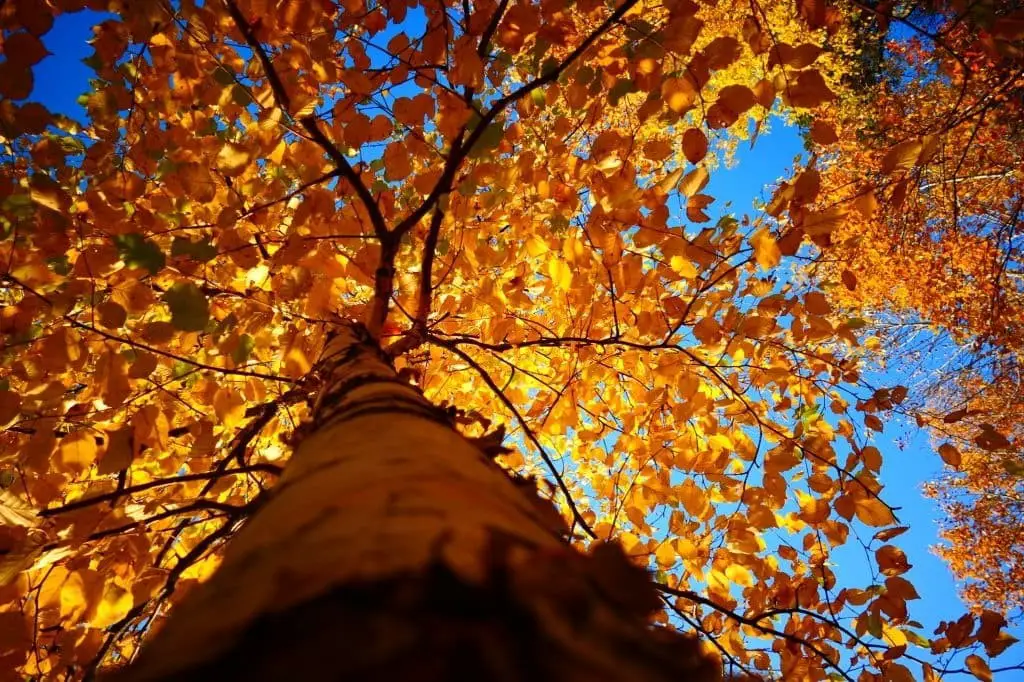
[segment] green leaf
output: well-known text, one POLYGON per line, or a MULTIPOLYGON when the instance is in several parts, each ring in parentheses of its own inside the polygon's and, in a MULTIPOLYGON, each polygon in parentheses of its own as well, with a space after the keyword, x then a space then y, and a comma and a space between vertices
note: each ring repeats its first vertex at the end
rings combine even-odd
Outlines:
POLYGON ((236 365, 244 364, 248 360, 255 345, 255 340, 250 334, 242 334, 239 338, 239 343, 232 353, 232 358, 236 365))
POLYGON ((158 272, 166 265, 166 258, 164 254, 156 244, 137 232, 115 236, 114 241, 126 266, 133 268, 146 268, 152 275, 158 272))
POLYGON ((242 107, 246 107, 253 103, 253 99, 249 91, 240 85, 235 84, 231 86, 231 98, 234 103, 242 107))
POLYGON ((163 299, 169 306, 172 316, 171 322, 174 327, 180 330, 193 332, 204 331, 209 321, 209 306, 206 297, 195 284, 188 282, 179 282, 166 292, 163 299))
POLYGON ((492 122, 482 133, 473 146, 468 155, 471 158, 478 158, 487 154, 498 146, 503 138, 504 134, 504 129, 501 123, 497 122, 492 122))
POLYGON ((617 105, 620 99, 625 95, 635 91, 636 86, 633 80, 625 78, 618 78, 614 85, 609 91, 608 96, 608 100, 611 105, 617 105))
POLYGON ((1002 466, 1006 472, 1014 476, 1024 476, 1024 464, 1009 458, 1006 458, 1001 461, 1002 466))
POLYGON ((56 141, 56 144, 65 152, 69 154, 83 154, 86 150, 85 145, 78 139, 72 136, 58 136, 54 135, 48 137, 56 141))
POLYGON ((868 614, 867 627, 868 632, 877 638, 881 639, 883 635, 883 629, 880 615, 876 612, 872 612, 868 614))
POLYGON ((88 57, 81 59, 81 62, 94 71, 98 71, 105 67, 105 62, 98 53, 94 53, 88 57))
POLYGON ((927 639, 917 632, 908 628, 902 630, 909 641, 918 646, 924 648, 930 647, 930 643, 927 639))
POLYGON ((212 243, 212 238, 208 237, 195 242, 183 237, 177 237, 172 241, 171 252, 171 256, 174 257, 184 256, 200 262, 206 262, 216 257, 218 252, 216 247, 212 243))
POLYGON ((217 322, 212 331, 213 340, 218 344, 222 342, 224 336, 234 330, 238 323, 238 317, 232 312, 217 322))
POLYGON ((235 81, 233 74, 224 67, 217 67, 213 73, 213 77, 214 81, 221 85, 227 86, 232 85, 235 81))
POLYGON ((47 259, 47 264, 52 271, 59 275, 65 276, 70 273, 70 264, 66 254, 52 257, 47 259))

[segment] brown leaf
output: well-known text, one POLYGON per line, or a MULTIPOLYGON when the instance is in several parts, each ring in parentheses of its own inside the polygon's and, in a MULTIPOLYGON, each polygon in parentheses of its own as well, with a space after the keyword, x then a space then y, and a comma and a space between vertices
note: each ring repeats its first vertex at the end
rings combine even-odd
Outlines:
POLYGON ((708 151, 708 141, 706 135, 698 128, 689 128, 684 133, 682 139, 683 152, 689 162, 695 164, 704 159, 708 151))
POLYGON ((992 673, 987 663, 979 656, 975 654, 966 656, 965 663, 969 671, 973 674, 975 678, 984 682, 992 682, 993 678, 992 673))
POLYGON ((962 459, 961 453, 959 451, 956 447, 949 443, 946 443, 939 446, 938 451, 943 461, 947 464, 955 468, 960 466, 962 459))

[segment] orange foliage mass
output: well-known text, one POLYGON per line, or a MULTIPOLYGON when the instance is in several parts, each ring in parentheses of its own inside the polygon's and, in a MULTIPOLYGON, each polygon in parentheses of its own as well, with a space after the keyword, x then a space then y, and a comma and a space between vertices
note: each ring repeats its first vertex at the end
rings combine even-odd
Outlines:
MULTIPOLYGON (((896 681, 967 666, 980 679, 1011 641, 994 612, 948 623, 929 641, 912 618, 912 562, 893 542, 903 530, 877 479, 884 457, 869 441, 906 389, 865 392, 860 380, 863 332, 820 288, 790 274, 810 241, 850 261, 835 277, 850 291, 880 296, 894 288, 886 263, 908 268, 901 281, 921 283, 876 302, 895 311, 934 302, 935 323, 975 320, 988 342, 1006 340, 1014 306, 987 268, 1000 248, 981 232, 932 231, 925 198, 948 203, 960 146, 973 135, 957 123, 936 143, 910 106, 888 115, 907 118, 909 137, 864 146, 822 112, 811 134, 835 159, 789 180, 766 211, 778 219, 720 216, 706 187, 715 164, 774 111, 835 111, 846 88, 844 52, 859 24, 848 10, 816 2, 705 3, 680 0, 461 2, 257 0, 12 0, 0 6, 5 58, 0 65, 0 178, 3 489, 0 493, 0 668, 8 678, 79 676, 129 660, 192 584, 211 575, 238 525, 256 511, 286 464, 320 379, 310 370, 338 316, 360 319, 411 379, 474 439, 498 421, 515 433, 516 451, 498 457, 508 470, 548 478, 580 544, 611 538, 656 575, 666 606, 657 623, 700 632, 734 673, 759 677, 896 681), (32 102, 32 69, 55 16, 87 7, 115 13, 96 27, 84 126, 32 102), (864 544, 871 563, 865 585, 840 584, 832 553, 847 542, 864 544), (888 166, 875 190, 876 210, 855 170, 888 166), (936 264, 948 274, 937 297, 918 295, 936 264), (907 250, 900 249, 886 215, 908 215, 907 250)), ((1017 176, 997 128, 970 165, 999 188, 1017 176)), ((989 201, 961 198, 965 217, 989 201)))
POLYGON ((833 283, 829 296, 838 306, 873 319, 892 363, 920 363, 915 339, 922 324, 960 348, 964 360, 931 358, 933 376, 917 388, 916 419, 947 443, 943 458, 952 469, 928 488, 948 516, 942 522, 945 545, 937 549, 965 583, 964 596, 978 608, 1019 609, 1024 595, 1019 576, 1024 537, 1020 499, 1024 489, 1021 422, 1024 358, 1024 236, 1021 223, 1024 216, 1024 117, 1020 11, 1000 3, 982 3, 970 11, 955 3, 948 8, 923 10, 902 19, 863 7, 865 16, 896 24, 913 38, 888 43, 886 61, 892 73, 835 106, 818 120, 835 123, 835 142, 823 145, 822 153, 838 155, 821 176, 821 204, 849 207, 844 225, 829 236, 828 261, 821 274, 833 283))

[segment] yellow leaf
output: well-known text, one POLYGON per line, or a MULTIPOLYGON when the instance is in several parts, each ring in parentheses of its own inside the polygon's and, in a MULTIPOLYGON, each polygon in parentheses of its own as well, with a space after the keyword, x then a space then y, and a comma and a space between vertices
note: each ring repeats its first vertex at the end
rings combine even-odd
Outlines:
POLYGON ((781 262, 781 252, 776 241, 768 229, 765 227, 758 230, 750 236, 750 241, 754 249, 755 259, 759 266, 766 270, 776 266, 781 262))
POLYGON ((238 391, 230 388, 220 388, 215 394, 213 400, 214 411, 218 418, 226 428, 231 428, 241 422, 244 417, 245 411, 245 401, 238 391))
POLYGON ((86 607, 86 600, 85 587, 80 572, 75 572, 68 577, 61 588, 60 595, 60 611, 62 618, 73 617, 82 613, 86 607))
POLYGON ((908 140, 898 144, 889 150, 883 159, 881 168, 882 172, 887 174, 897 170, 905 170, 911 168, 917 161, 921 153, 923 146, 921 140, 908 140))
POLYGON ((736 564, 732 564, 725 569, 725 574, 731 582, 747 587, 753 585, 753 577, 749 569, 743 566, 736 564))
POLYGON ((526 242, 526 247, 528 254, 532 257, 537 257, 549 251, 549 247, 543 238, 536 234, 532 234, 526 242))
POLYGON ((96 458, 97 450, 95 437, 91 431, 81 430, 68 435, 62 439, 58 451, 58 465, 60 469, 77 473, 91 466, 96 458))
POLYGON ((570 236, 563 244, 563 254, 569 263, 576 263, 584 260, 585 254, 585 249, 582 243, 574 236, 570 236))
POLYGON ((133 451, 132 456, 136 457, 147 448, 151 448, 156 454, 166 451, 169 446, 168 434, 170 429, 167 418, 157 405, 151 404, 142 408, 133 416, 132 421, 133 432, 132 437, 133 451))
POLYGON ((89 623, 96 628, 106 628, 122 619, 133 606, 133 598, 131 592, 113 583, 108 583, 106 587, 102 598, 97 606, 96 613, 89 623))
POLYGON ((568 265, 561 258, 552 258, 548 263, 548 272, 556 287, 564 291, 568 291, 571 287, 572 281, 572 272, 568 265))
POLYGON ((670 260, 670 265, 672 269, 682 277, 687 279, 691 279, 696 277, 698 273, 697 269, 691 261, 684 256, 673 256, 670 260))
POLYGON ((123 404, 131 392, 131 384, 128 377, 128 368, 127 361, 120 353, 116 353, 112 350, 108 350, 100 359, 97 364, 95 378, 104 402, 108 407, 117 407, 123 404))
POLYGON ((679 185, 679 192, 687 197, 692 197, 702 190, 707 185, 709 178, 708 171, 702 166, 691 171, 685 175, 679 185))
POLYGON ((250 150, 245 146, 228 143, 223 146, 218 154, 217 161, 217 167, 225 174, 229 176, 236 176, 241 174, 249 163, 251 156, 250 150))
POLYGON ((848 210, 842 207, 837 207, 817 212, 809 212, 805 218, 802 226, 807 235, 814 237, 815 236, 829 234, 845 222, 848 210))
POLYGON ((673 190, 680 179, 684 170, 680 167, 671 172, 656 184, 656 186, 663 194, 667 194, 673 190))
POLYGON ((81 569, 70 574, 64 582, 60 591, 60 613, 62 618, 74 621, 88 618, 95 608, 102 589, 102 578, 95 570, 81 569))
POLYGON ((304 351, 298 345, 294 345, 287 352, 285 358, 285 375, 292 377, 298 377, 303 376, 308 373, 312 366, 304 351))
POLYGON ((702 489, 695 484, 691 479, 687 479, 678 489, 678 494, 679 500, 690 515, 696 517, 701 517, 706 511, 708 507, 708 502, 707 497, 702 489))
POLYGON ((904 632, 897 628, 884 623, 882 627, 883 633, 883 638, 889 646, 896 647, 905 646, 908 644, 908 640, 904 632))
POLYGON ((655 558, 658 566, 664 569, 669 569, 675 564, 677 555, 670 542, 663 542, 657 549, 655 553, 655 558))
POLYGON ((685 78, 666 78, 662 86, 662 98, 670 109, 677 113, 682 113, 689 109, 694 103, 696 95, 696 91, 691 81, 685 78))

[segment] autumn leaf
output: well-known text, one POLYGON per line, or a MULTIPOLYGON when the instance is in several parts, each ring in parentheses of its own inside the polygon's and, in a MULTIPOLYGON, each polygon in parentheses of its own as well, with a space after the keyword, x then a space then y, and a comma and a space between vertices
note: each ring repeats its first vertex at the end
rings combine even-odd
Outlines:
POLYGON ((556 287, 563 291, 569 291, 572 286, 572 272, 567 263, 560 258, 551 258, 548 262, 548 273, 556 287))
POLYGON ((993 678, 992 673, 987 663, 979 656, 975 654, 970 654, 965 658, 965 663, 969 671, 973 674, 975 678, 984 682, 992 682, 993 678))
POLYGON ((947 464, 955 468, 960 466, 962 459, 961 454, 957 448, 951 444, 945 443, 938 448, 938 451, 943 461, 947 464))
POLYGON ((206 297, 196 285, 190 282, 177 282, 163 295, 163 300, 167 303, 171 313, 171 324, 177 329, 183 331, 201 331, 205 330, 209 321, 209 305, 206 297))
POLYGON ((166 258, 164 254, 156 244, 139 233, 129 233, 115 236, 114 241, 126 266, 132 268, 143 268, 154 274, 160 271, 166 263, 166 258))
MULTIPOLYGON (((507 577, 507 610, 476 599, 486 620, 524 610, 539 584, 571 598, 548 600, 536 626, 573 621, 573 603, 601 616, 603 629, 635 647, 604 641, 591 677, 642 669, 671 679, 700 679, 725 654, 753 678, 824 679, 846 673, 884 681, 928 677, 951 652, 999 654, 1014 642, 990 602, 1014 603, 1015 585, 990 567, 1012 566, 1018 520, 1000 502, 1020 478, 1016 361, 1022 308, 1012 284, 1022 262, 999 225, 1014 226, 1020 162, 1015 18, 935 7, 935 28, 949 48, 887 31, 886 18, 815 0, 787 3, 438 3, 411 8, 387 3, 241 0, 175 4, 173 18, 126 2, 85 21, 88 82, 63 67, 78 38, 46 34, 82 1, 11 0, 3 8, 0 126, 9 152, 0 162, 0 343, 0 438, 0 651, 14 678, 103 677, 112 667, 143 666, 171 649, 181 670, 219 663, 215 645, 243 612, 252 623, 317 607, 320 577, 343 591, 366 581, 382 585, 382 604, 395 596, 387 576, 420 577, 433 555, 457 583, 507 577), (892 444, 871 432, 902 428, 903 414, 917 415, 952 466, 929 490, 945 508, 943 548, 975 615, 948 614, 935 636, 920 635, 921 587, 892 510, 916 493, 889 488, 892 444), (72 112, 43 87, 41 62, 83 95, 72 112), (837 570, 832 562, 851 545, 867 549, 865 570, 837 570), (803 136, 806 153, 794 161, 765 135, 803 136), (678 655, 652 659, 651 623, 678 655), (743 179, 749 165, 774 182, 766 189, 743 179), (283 563, 307 585, 278 584, 283 563), (934 333, 955 362, 926 349, 934 333), (712 167, 727 195, 708 194, 712 167), (866 389, 883 368, 888 389, 866 389), (883 36, 885 60, 870 56, 883 36)), ((514 641, 496 641, 493 660, 515 659, 514 641)), ((266 646, 268 667, 288 670, 286 654, 266 646)), ((422 615, 444 639, 444 621, 428 603, 422 615)), ((341 611, 325 628, 352 629, 341 611)))
POLYGON ((684 133, 682 139, 682 144, 685 157, 691 164, 696 164, 703 160, 707 154, 708 150, 708 141, 706 136, 699 128, 689 128, 684 133))
POLYGON ((94 435, 82 429, 71 434, 62 439, 58 451, 57 465, 62 469, 73 472, 79 472, 91 466, 95 460, 97 455, 96 440, 94 435))
POLYGON ((132 593, 118 585, 113 583, 108 583, 105 588, 101 599, 97 605, 95 614, 90 622, 95 628, 105 628, 118 622, 129 612, 133 604, 132 593))
POLYGON ((235 177, 241 175, 249 165, 251 158, 251 151, 244 146, 232 143, 227 143, 221 149, 217 157, 217 166, 219 170, 229 177, 235 177))
POLYGON ((781 261, 781 252, 775 239, 769 230, 765 227, 754 232, 750 237, 750 241, 754 248, 755 259, 761 268, 768 270, 778 265, 781 261))
POLYGON ((692 170, 685 175, 680 182, 678 189, 681 194, 686 197, 691 198, 698 194, 707 184, 709 180, 709 175, 707 169, 701 166, 692 170))
POLYGON ((856 498, 854 502, 856 516, 863 523, 868 526, 877 527, 887 526, 897 522, 890 508, 883 502, 876 497, 856 498))
POLYGON ((912 167, 916 162, 922 150, 922 142, 917 139, 911 139, 903 142, 895 146, 887 153, 882 162, 881 169, 883 173, 891 173, 897 170, 906 170, 912 167))

